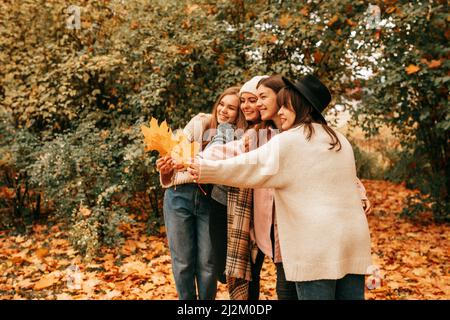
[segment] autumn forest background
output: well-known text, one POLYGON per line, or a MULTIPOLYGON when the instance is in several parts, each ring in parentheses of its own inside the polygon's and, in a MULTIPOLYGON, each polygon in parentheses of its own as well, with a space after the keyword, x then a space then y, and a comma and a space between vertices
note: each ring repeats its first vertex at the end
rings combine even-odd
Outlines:
MULTIPOLYGON (((105 1, 75 0, 1 0, 0 5, 0 199, 0 299, 177 299, 162 215, 162 191, 155 168, 157 153, 145 153, 140 126, 151 118, 166 119, 171 128, 183 127, 197 112, 208 112, 218 94, 226 87, 243 83, 255 75, 281 73, 294 79, 308 73, 316 73, 329 87, 334 97, 327 114, 328 121, 348 136, 354 147, 358 175, 366 186, 373 209, 369 216, 374 264, 379 267, 375 285, 367 288, 366 299, 450 299, 449 253, 450 189, 449 155, 450 19, 448 2, 444 0, 303 1, 237 0, 228 1, 118 0, 105 1)), ((262 272, 261 299, 276 299, 274 264, 266 259, 262 272)), ((218 299, 228 299, 225 286, 219 285, 218 299)))

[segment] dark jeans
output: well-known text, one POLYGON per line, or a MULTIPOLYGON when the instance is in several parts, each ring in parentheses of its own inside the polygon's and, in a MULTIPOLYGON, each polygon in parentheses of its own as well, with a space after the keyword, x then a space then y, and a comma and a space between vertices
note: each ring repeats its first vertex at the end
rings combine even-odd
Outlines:
POLYGON ((216 271, 216 275, 218 280, 223 283, 226 284, 225 269, 227 253, 227 206, 221 204, 213 199, 211 199, 211 209, 209 223, 209 233, 211 241, 213 252, 213 259, 216 271))
MULTIPOLYGON (((297 292, 295 282, 289 281, 286 280, 283 265, 282 263, 275 263, 277 275, 276 284, 276 289, 278 300, 297 300, 297 292)), ((274 228, 273 224, 271 228, 272 252, 274 258, 275 256, 275 245, 274 228)))
MULTIPOLYGON (((211 200, 210 235, 213 251, 213 255, 215 268, 217 272, 217 277, 221 283, 226 283, 225 271, 227 252, 227 207, 212 199, 211 200)), ((260 291, 260 274, 264 260, 265 255, 260 249, 258 251, 255 263, 251 262, 252 281, 249 282, 248 300, 259 300, 260 291)))
POLYGON ((258 251, 255 261, 255 263, 251 262, 251 269, 252 279, 249 283, 249 291, 248 300, 259 300, 260 290, 260 274, 264 260, 265 255, 264 254, 259 248, 258 251))
POLYGON ((215 299, 217 287, 217 282, 213 259, 213 252, 209 232, 209 220, 211 209, 211 203, 209 195, 204 195, 197 184, 185 184, 169 188, 165 191, 164 200, 164 217, 169 245, 172 261, 172 268, 179 299, 184 300, 196 299, 198 291, 198 299, 215 299))
POLYGON ((296 287, 296 283, 292 281, 287 281, 285 275, 284 269, 282 263, 276 263, 277 278, 276 283, 276 290, 278 298, 278 300, 298 300, 297 290, 296 287))
POLYGON ((364 300, 365 280, 365 276, 363 275, 348 274, 344 277, 337 280, 319 280, 311 281, 295 282, 296 287, 299 300, 364 300))

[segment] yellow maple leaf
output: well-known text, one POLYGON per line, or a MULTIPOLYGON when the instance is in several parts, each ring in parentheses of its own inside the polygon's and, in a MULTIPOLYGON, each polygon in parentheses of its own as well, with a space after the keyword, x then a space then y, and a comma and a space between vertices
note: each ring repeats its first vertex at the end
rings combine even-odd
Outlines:
POLYGON ((145 147, 145 151, 150 151, 155 150, 159 152, 160 156, 170 155, 177 163, 185 164, 200 151, 200 144, 197 142, 190 142, 188 138, 184 134, 182 130, 177 130, 174 135, 172 131, 167 125, 166 121, 163 121, 160 126, 157 121, 153 116, 150 122, 150 127, 143 125, 140 127, 144 136, 145 147))
POLYGON ((41 259, 45 258, 49 253, 49 250, 45 248, 40 248, 36 250, 36 256, 41 259))
POLYGON ((39 281, 35 283, 34 288, 34 290, 41 290, 50 287, 59 282, 59 281, 61 277, 60 273, 57 271, 52 272, 52 273, 42 276, 39 281))
POLYGON ((159 126, 157 120, 153 116, 150 122, 150 127, 144 126, 146 125, 141 125, 141 130, 144 136, 145 147, 145 151, 150 151, 155 150, 159 152, 162 157, 170 153, 173 147, 176 143, 172 138, 172 131, 167 125, 166 121, 163 121, 159 126))
POLYGON ((409 74, 413 74, 419 71, 420 69, 421 68, 415 65, 411 64, 409 66, 405 68, 406 73, 409 74))
POLYGON ((195 142, 190 142, 184 137, 173 149, 171 153, 172 158, 178 163, 187 164, 189 160, 193 158, 200 150, 200 145, 198 142, 194 141, 195 142))

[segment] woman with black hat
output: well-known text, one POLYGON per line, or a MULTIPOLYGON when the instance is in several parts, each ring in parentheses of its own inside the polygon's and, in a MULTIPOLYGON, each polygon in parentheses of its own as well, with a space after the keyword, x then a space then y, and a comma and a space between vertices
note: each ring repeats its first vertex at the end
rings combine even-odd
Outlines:
POLYGON ((369 230, 357 187, 355 183, 356 171, 352 146, 342 134, 331 129, 327 124, 321 113, 328 105, 331 100, 331 96, 326 86, 313 76, 307 76, 295 83, 283 78, 287 86, 278 93, 277 100, 282 107, 279 111, 283 132, 258 149, 231 159, 220 161, 197 160, 188 170, 198 182, 217 183, 240 187, 255 188, 268 187, 274 189, 280 245, 286 279, 295 282, 298 299, 364 299, 364 277, 371 262, 369 230))

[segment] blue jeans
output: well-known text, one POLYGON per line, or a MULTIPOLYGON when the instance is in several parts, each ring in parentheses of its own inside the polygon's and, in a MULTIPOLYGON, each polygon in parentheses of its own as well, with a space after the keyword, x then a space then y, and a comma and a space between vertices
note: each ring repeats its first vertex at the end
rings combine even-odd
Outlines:
POLYGON ((365 282, 365 275, 348 274, 344 277, 337 280, 317 280, 311 281, 295 282, 297 291, 298 299, 301 300, 364 300, 365 282))
POLYGON ((185 184, 170 188, 165 191, 164 200, 164 216, 166 229, 172 261, 172 267, 178 295, 180 300, 193 300, 197 298, 197 294, 196 285, 198 290, 198 298, 207 300, 215 299, 217 288, 217 278, 215 272, 213 261, 213 253, 209 231, 209 217, 211 209, 210 196, 204 195, 196 184, 185 184))

